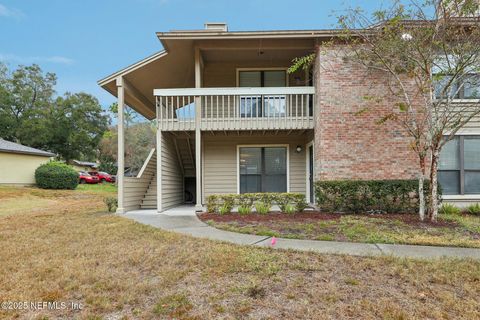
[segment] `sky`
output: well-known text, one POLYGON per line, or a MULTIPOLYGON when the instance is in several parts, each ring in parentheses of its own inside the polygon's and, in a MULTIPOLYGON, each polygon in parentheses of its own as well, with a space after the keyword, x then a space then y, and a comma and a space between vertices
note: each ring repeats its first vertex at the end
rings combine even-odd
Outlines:
POLYGON ((162 49, 160 42, 155 36, 155 32, 176 29, 202 29, 205 22, 227 22, 230 31, 252 30, 313 29, 333 28, 336 22, 335 15, 344 8, 361 6, 368 10, 379 7, 384 1, 370 0, 346 0, 342 1, 310 0, 240 0, 110 0, 0 0, 0 60, 13 69, 19 64, 28 65, 35 63, 40 65, 44 71, 56 73, 58 78, 56 90, 60 95, 67 91, 74 92, 86 92, 96 96, 105 108, 116 99, 97 85, 98 80, 162 49))

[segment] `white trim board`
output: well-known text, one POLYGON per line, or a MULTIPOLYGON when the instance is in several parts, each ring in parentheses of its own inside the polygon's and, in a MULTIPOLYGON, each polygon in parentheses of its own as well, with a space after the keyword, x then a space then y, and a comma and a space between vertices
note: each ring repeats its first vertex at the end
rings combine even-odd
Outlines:
MULTIPOLYGON (((309 177, 309 159, 310 161, 309 152, 309 147, 312 146, 313 158, 313 162, 315 162, 314 153, 315 148, 314 144, 314 140, 312 140, 306 144, 305 147, 306 168, 306 199, 309 204, 310 202, 310 198, 309 177)), ((314 164, 312 165, 313 169, 313 173, 312 174, 314 178, 315 176, 315 166, 314 164)), ((315 194, 313 197, 313 203, 311 204, 315 204, 315 194)), ((313 180, 312 183, 314 183, 313 180)))
POLYGON ((213 95, 211 96, 220 95, 218 96, 227 95, 275 95, 298 94, 314 94, 316 89, 312 86, 300 86, 296 87, 234 87, 212 88, 184 88, 162 89, 154 89, 154 96, 192 96, 213 95))

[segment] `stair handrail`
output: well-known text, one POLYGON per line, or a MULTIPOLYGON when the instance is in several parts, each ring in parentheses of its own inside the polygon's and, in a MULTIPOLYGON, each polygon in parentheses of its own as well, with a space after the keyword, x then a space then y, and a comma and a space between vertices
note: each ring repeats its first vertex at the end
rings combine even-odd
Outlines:
POLYGON ((142 167, 138 174, 136 178, 141 178, 149 163, 151 159, 155 153, 155 148, 152 148, 142 167))

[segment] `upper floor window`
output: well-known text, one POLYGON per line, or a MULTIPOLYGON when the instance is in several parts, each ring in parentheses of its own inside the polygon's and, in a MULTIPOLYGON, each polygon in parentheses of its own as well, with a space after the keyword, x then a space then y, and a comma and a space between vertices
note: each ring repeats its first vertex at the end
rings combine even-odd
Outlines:
MULTIPOLYGON (((245 118, 264 117, 281 117, 285 116, 286 110, 286 96, 283 95, 279 96, 242 96, 240 99, 240 115, 245 118)), ((238 83, 239 87, 286 87, 287 77, 286 70, 239 70, 238 83)))
POLYGON ((286 70, 239 70, 239 87, 285 87, 287 79, 286 70))
POLYGON ((447 97, 455 99, 480 99, 480 75, 476 74, 472 74, 467 76, 462 79, 449 84, 451 80, 453 76, 444 75, 446 76, 438 76, 439 79, 434 83, 435 94, 436 98, 447 98, 447 97), (449 87, 448 90, 444 90, 448 85, 449 87))
POLYGON ((439 160, 438 177, 442 188, 443 194, 451 195, 466 194, 480 194, 480 136, 458 136, 447 143, 442 149, 439 160))
POLYGON ((435 98, 466 99, 480 99, 480 75, 475 66, 465 66, 463 70, 458 70, 457 68, 459 56, 449 55, 446 57, 442 57, 437 60, 432 68, 434 83, 435 98), (453 75, 459 73, 462 77, 457 76, 452 82, 453 75))

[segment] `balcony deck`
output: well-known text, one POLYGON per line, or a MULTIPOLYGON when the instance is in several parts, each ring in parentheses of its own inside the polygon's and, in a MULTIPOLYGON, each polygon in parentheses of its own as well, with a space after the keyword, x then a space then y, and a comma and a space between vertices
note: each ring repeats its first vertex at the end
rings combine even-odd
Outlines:
POLYGON ((156 98, 156 110, 159 129, 163 131, 186 131, 195 130, 198 125, 202 131, 255 130, 283 130, 312 129, 314 125, 314 87, 266 87, 262 88, 204 88, 158 89, 153 91, 156 98))

